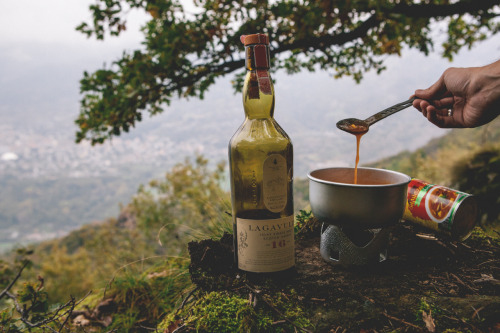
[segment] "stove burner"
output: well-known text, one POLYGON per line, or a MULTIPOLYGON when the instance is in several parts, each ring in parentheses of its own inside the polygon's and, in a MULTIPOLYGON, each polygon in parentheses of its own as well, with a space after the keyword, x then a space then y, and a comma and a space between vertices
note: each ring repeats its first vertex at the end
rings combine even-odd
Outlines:
POLYGON ((346 266, 351 266, 364 265, 382 262, 387 259, 387 248, 389 244, 391 226, 379 229, 359 230, 343 230, 337 226, 323 223, 322 227, 320 249, 321 256, 328 262, 334 264, 340 264, 346 266))

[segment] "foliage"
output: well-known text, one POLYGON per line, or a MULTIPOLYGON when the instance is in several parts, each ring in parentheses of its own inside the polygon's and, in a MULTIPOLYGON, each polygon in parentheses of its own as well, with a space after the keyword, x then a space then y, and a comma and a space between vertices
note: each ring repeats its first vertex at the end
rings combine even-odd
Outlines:
POLYGON ((484 147, 471 158, 462 161, 456 164, 453 170, 453 180, 459 190, 475 195, 480 209, 484 216, 484 220, 489 222, 496 221, 500 222, 500 145, 488 146, 484 147))
POLYGON ((11 279, 14 276, 14 272, 10 266, 6 261, 2 260, 0 260, 0 289, 2 289, 6 287, 9 283, 11 279))
POLYGON ((0 309, 0 326, 1 332, 6 332, 13 333, 22 332, 27 330, 31 332, 67 332, 67 323, 74 307, 79 303, 71 296, 69 301, 64 304, 57 306, 50 306, 47 293, 44 289, 44 278, 38 277, 38 282, 25 282, 22 287, 14 295, 11 290, 20 277, 24 269, 32 264, 30 257, 32 252, 21 249, 17 251, 16 264, 18 272, 16 276, 12 278, 11 282, 0 293, 0 301, 4 298, 9 300, 12 306, 0 309))
POLYGON ((300 210, 298 215, 296 217, 296 222, 294 228, 295 233, 296 233, 303 228, 307 226, 307 224, 310 220, 312 217, 312 211, 300 210))
MULTIPOLYGON (((161 180, 154 181, 150 187, 141 189, 132 204, 126 208, 120 217, 98 224, 86 226, 60 240, 39 245, 35 251, 21 250, 14 254, 14 266, 0 261, 0 272, 6 272, 6 277, 0 276, 0 288, 13 288, 20 267, 31 267, 8 302, 0 303, 0 327, 6 332, 30 331, 34 332, 75 331, 74 323, 67 319, 74 310, 85 314, 87 306, 95 310, 104 300, 113 299, 114 305, 108 326, 102 328, 103 322, 89 316, 89 322, 80 331, 121 331, 138 332, 153 328, 167 328, 171 325, 184 325, 186 329, 229 331, 241 329, 258 332, 278 332, 300 330, 310 327, 311 313, 301 307, 296 294, 292 291, 263 294, 250 291, 259 302, 249 303, 246 289, 208 294, 198 291, 196 300, 191 304, 186 302, 194 293, 188 270, 189 260, 181 255, 185 252, 179 248, 193 238, 219 238, 223 230, 230 231, 230 219, 228 213, 228 194, 217 187, 223 176, 223 165, 212 171, 207 161, 199 156, 194 164, 189 161, 178 165, 161 180), (75 298, 68 299, 70 294, 81 297, 90 290, 94 291, 93 297, 78 304, 75 298), (159 232, 161 236, 161 245, 154 242, 159 232), (19 308, 12 302, 18 300, 19 308), (220 320, 225 320, 222 328, 220 320)), ((478 154, 467 167, 478 171, 478 176, 495 171, 500 149, 478 154)), ((452 131, 449 139, 436 140, 433 147, 426 147, 426 158, 432 158, 433 154, 440 155, 447 146, 446 142, 457 142, 452 131)), ((431 316, 430 306, 437 325, 444 327, 446 323, 434 304, 422 301, 421 309, 431 316)), ((301 210, 296 218, 302 230, 310 228, 311 214, 309 210, 301 210)), ((482 143, 499 138, 492 126, 481 131, 482 143)), ((477 150, 476 132, 469 132, 470 149, 477 150)))
POLYGON ((222 190, 220 185, 224 177, 224 164, 219 164, 214 171, 210 170, 207 160, 198 155, 194 164, 188 160, 175 166, 166 176, 164 180, 154 180, 150 182, 149 187, 142 187, 134 198, 131 207, 138 221, 138 227, 151 237, 157 238, 159 243, 167 247, 171 255, 185 253, 185 246, 190 239, 196 238, 200 239, 204 238, 219 237, 226 231, 232 232, 232 224, 229 213, 231 211, 228 193, 222 190))
MULTIPOLYGON (((60 310, 58 316, 53 316, 52 304, 69 304, 65 309, 72 309, 77 303, 74 298, 68 303, 68 296, 82 297, 92 290, 96 294, 77 306, 76 310, 87 316, 84 327, 89 326, 96 328, 106 323, 108 329, 141 331, 141 327, 155 327, 164 313, 173 311, 185 290, 191 286, 188 270, 189 261, 184 257, 184 246, 193 238, 216 237, 231 229, 230 216, 225 212, 229 210, 229 196, 219 186, 224 174, 224 168, 222 164, 211 170, 208 161, 199 156, 194 164, 189 161, 179 164, 166 174, 165 179, 152 181, 149 187, 140 188, 132 204, 123 208, 119 218, 84 226, 57 240, 44 242, 34 247, 35 252, 23 250, 13 255, 19 264, 13 267, 6 262, 0 262, 0 272, 5 272, 0 279, 0 287, 11 284, 21 263, 32 268, 23 272, 22 280, 29 289, 18 289, 23 302, 31 302, 29 320, 58 329, 66 317, 67 312, 60 310), (116 306, 110 323, 94 316, 85 306, 96 308, 106 299, 112 299, 116 306), (43 282, 43 288, 30 282, 38 279, 43 282), (23 261, 27 253, 31 256, 29 261, 23 261), (160 245, 156 240, 160 233, 160 245)), ((3 304, 0 317, 5 328, 22 329, 23 324, 17 318, 19 311, 9 303, 3 304)))
POLYGON ((308 313, 299 304, 294 294, 288 295, 277 292, 271 295, 263 295, 257 305, 251 303, 246 297, 227 291, 215 291, 207 293, 200 293, 192 305, 174 313, 170 313, 160 324, 159 328, 167 329, 170 333, 172 328, 184 327, 192 328, 197 331, 206 332, 285 332, 311 327, 311 322, 307 319, 308 313), (288 319, 283 322, 277 319, 288 319))
POLYGON ((98 281, 98 270, 94 269, 94 264, 91 257, 85 248, 81 248, 71 254, 67 252, 67 249, 54 244, 46 257, 44 258, 39 271, 47 282, 46 290, 48 290, 52 302, 57 302, 62 300, 71 295, 80 296, 95 288, 95 281, 98 281))
POLYGON ((164 313, 173 311, 177 301, 181 298, 181 294, 190 286, 190 281, 188 271, 188 261, 180 259, 171 259, 156 265, 155 267, 142 274, 127 274, 120 277, 115 280, 112 287, 109 291, 117 305, 112 324, 109 329, 126 329, 133 331, 141 327, 155 327, 164 313))
MULTIPOLYGON (((195 97, 202 98, 215 79, 243 68, 242 46, 239 40, 241 35, 260 32, 270 35, 274 71, 282 69, 291 74, 304 70, 313 71, 317 69, 332 71, 336 78, 349 75, 359 82, 365 72, 372 70, 379 72, 384 69, 384 61, 387 55, 400 55, 404 47, 414 48, 428 55, 439 36, 431 33, 432 23, 439 22, 446 24, 448 37, 444 44, 443 56, 450 58, 463 47, 468 47, 498 32, 498 0, 434 0, 422 1, 368 0, 256 1, 222 0, 194 1, 194 9, 186 9, 180 0, 99 0, 89 8, 93 16, 93 23, 84 22, 76 29, 88 36, 103 40, 107 33, 115 37, 126 29, 126 15, 132 9, 148 12, 152 18, 143 26, 144 39, 141 49, 126 53, 110 66, 91 73, 85 72, 80 87, 82 95, 80 114, 76 121, 79 128, 75 141, 90 140, 94 145, 128 130, 143 118, 143 113, 158 114, 176 96, 183 98, 195 97)), ((242 73, 238 73, 233 84, 238 91, 242 85, 242 73)))
POLYGON ((498 148, 498 143, 500 139, 500 117, 487 125, 478 128, 468 129, 455 129, 440 138, 430 140, 427 144, 413 152, 406 151, 386 159, 383 159, 377 162, 369 164, 369 166, 394 170, 402 172, 419 179, 425 180, 430 182, 455 188, 459 186, 452 175, 456 164, 471 160, 475 154, 486 146, 490 145, 498 148))
POLYGON ((81 297, 91 290, 102 289, 120 267, 127 267, 123 271, 141 273, 152 263, 147 262, 141 266, 126 266, 127 264, 141 258, 148 258, 154 251, 145 236, 135 231, 121 228, 115 219, 110 219, 98 225, 87 225, 58 240, 44 242, 37 246, 33 257, 34 269, 26 273, 26 279, 32 279, 39 275, 44 277, 45 283, 44 287, 48 294, 50 303, 63 302, 70 294, 76 297, 81 297), (66 288, 61 288, 62 284, 66 288))

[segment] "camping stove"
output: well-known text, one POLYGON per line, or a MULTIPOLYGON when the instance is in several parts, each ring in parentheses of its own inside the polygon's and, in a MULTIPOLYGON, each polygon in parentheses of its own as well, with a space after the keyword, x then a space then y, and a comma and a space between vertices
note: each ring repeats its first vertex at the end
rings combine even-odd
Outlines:
POLYGON ((354 173, 354 168, 328 168, 313 171, 309 174, 310 202, 313 213, 323 224, 321 234, 320 253, 325 260, 331 263, 337 263, 348 266, 355 265, 364 265, 386 261, 391 228, 401 219, 406 205, 407 187, 411 178, 404 174, 388 170, 369 168, 358 168, 358 183, 353 185, 354 173))

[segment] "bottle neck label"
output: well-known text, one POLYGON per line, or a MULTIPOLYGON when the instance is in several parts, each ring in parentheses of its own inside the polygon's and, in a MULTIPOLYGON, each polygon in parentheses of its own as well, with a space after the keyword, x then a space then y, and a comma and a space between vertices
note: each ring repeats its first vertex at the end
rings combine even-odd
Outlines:
POLYGON ((266 70, 257 70, 257 75, 259 87, 259 91, 267 95, 271 95, 272 93, 271 83, 271 79, 268 71, 266 70))
POLYGON ((261 44, 257 44, 255 45, 251 45, 246 47, 246 70, 270 70, 270 57, 269 46, 261 44))
POLYGON ((254 45, 246 46, 246 70, 251 71, 250 76, 250 81, 255 80, 253 90, 248 96, 252 99, 258 99, 261 93, 268 95, 272 95, 272 84, 269 71, 270 65, 270 61, 269 46, 261 44, 254 45))

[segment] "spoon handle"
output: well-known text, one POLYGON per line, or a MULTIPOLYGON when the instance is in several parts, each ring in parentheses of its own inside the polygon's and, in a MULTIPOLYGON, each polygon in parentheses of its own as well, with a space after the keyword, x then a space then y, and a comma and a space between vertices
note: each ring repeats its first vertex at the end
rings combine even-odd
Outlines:
POLYGON ((408 107, 412 105, 412 104, 415 99, 415 97, 412 98, 406 101, 396 104, 377 113, 364 120, 369 126, 377 122, 382 119, 387 117, 408 107))

